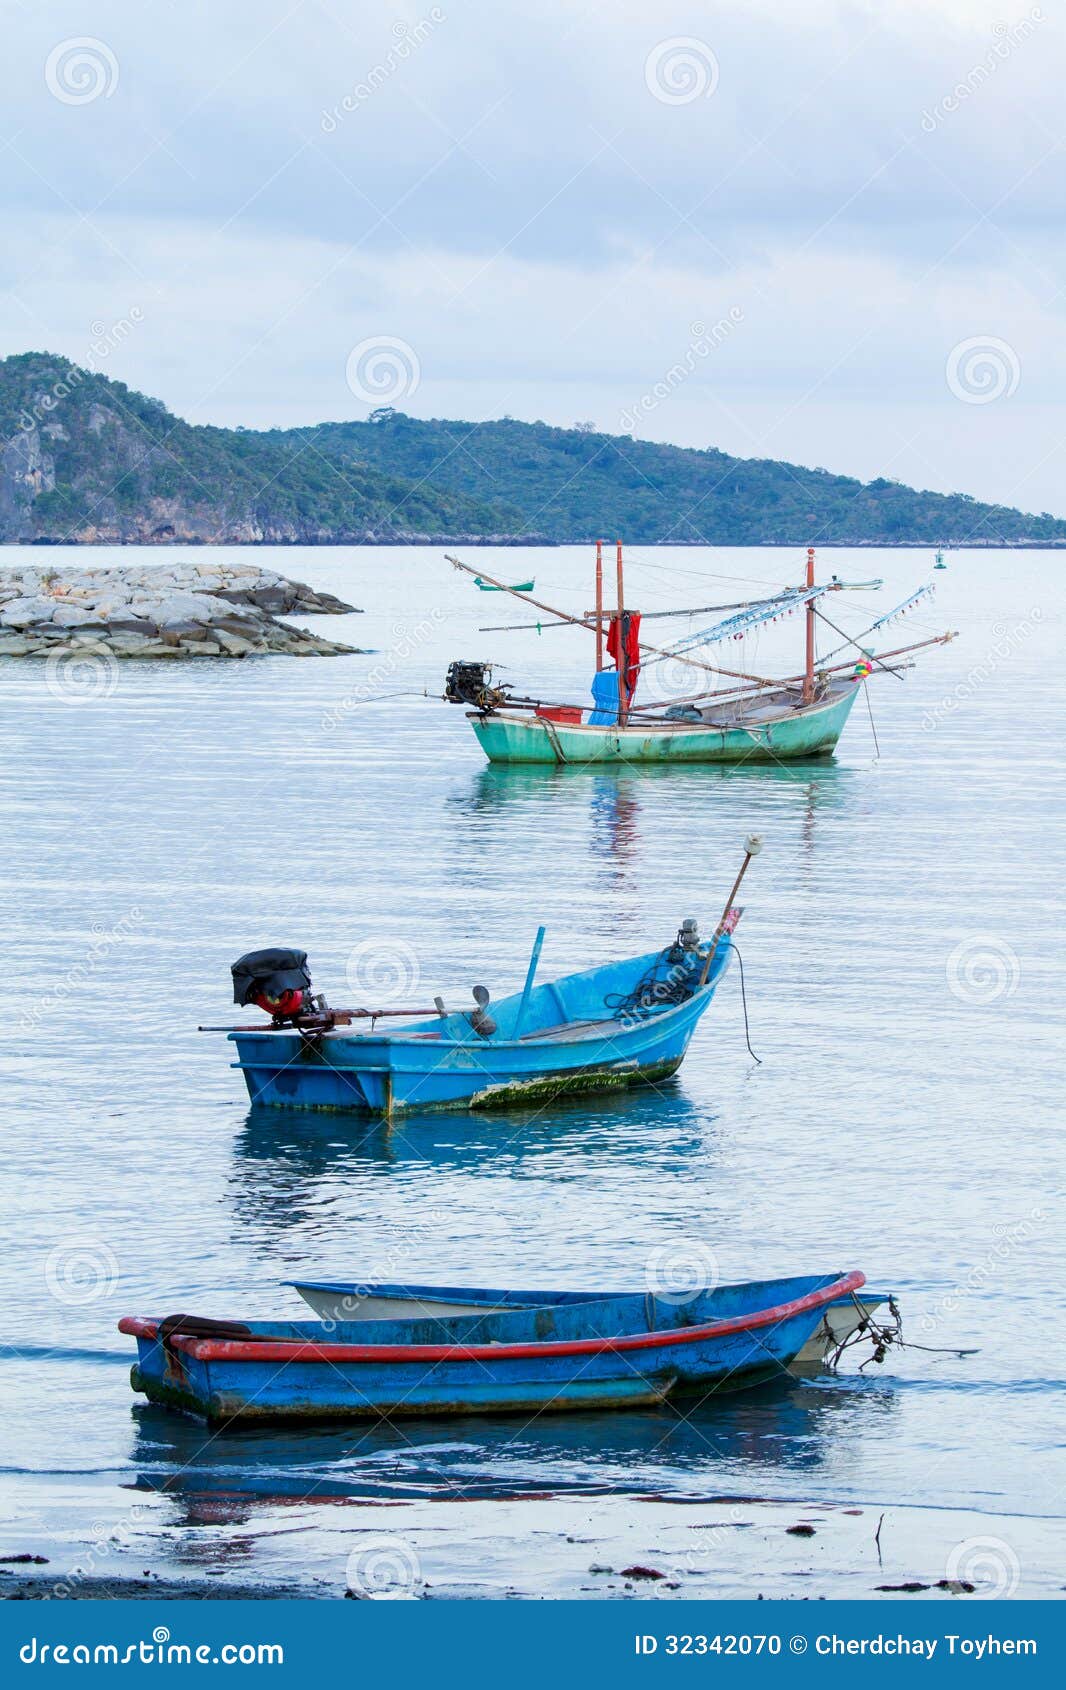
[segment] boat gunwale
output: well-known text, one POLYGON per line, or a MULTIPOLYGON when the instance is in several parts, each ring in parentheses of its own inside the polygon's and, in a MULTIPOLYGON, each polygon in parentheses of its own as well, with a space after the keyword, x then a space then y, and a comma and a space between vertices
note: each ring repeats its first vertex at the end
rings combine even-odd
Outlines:
MULTIPOLYGON (((849 686, 857 687, 863 683, 858 678, 844 677, 832 683, 841 690, 809 703, 782 709, 779 714, 746 724, 743 720, 725 723, 657 718, 644 723, 634 720, 632 713, 625 724, 581 722, 551 723, 550 727, 567 734, 589 732, 593 734, 640 738, 694 732, 720 736, 733 732, 755 734, 784 722, 810 717, 840 705, 849 686)), ((507 709, 467 710, 466 717, 471 722, 502 721, 528 728, 538 728, 548 736, 550 731, 543 717, 538 717, 534 710, 523 711, 519 706, 507 709)))
MULTIPOLYGON (((439 1049, 480 1051, 529 1050, 536 1045, 540 1029, 517 1038, 477 1037, 470 1039, 427 1038, 433 1024, 428 1021, 406 1031, 356 1031, 345 1028, 334 1028, 315 1034, 316 1040, 346 1043, 369 1042, 388 1043, 390 1049, 409 1045, 423 1050, 429 1042, 439 1049)), ((679 1016, 716 990, 730 959, 733 935, 724 933, 718 945, 714 964, 705 984, 697 986, 690 997, 677 1004, 654 1006, 627 1027, 618 1016, 616 1033, 591 1031, 563 1039, 557 1036, 542 1041, 556 1048, 568 1048, 585 1043, 608 1042, 653 1026, 658 1028, 671 1017, 679 1016)), ((289 1026, 275 1027, 267 1023, 260 1029, 227 1033, 227 1040, 238 1044, 249 1037, 301 1037, 301 1029, 289 1026)), ((394 1064, 360 1064, 368 1071, 392 1071, 394 1064)), ((240 1062, 231 1064, 232 1068, 259 1067, 261 1062, 240 1062)), ((514 992, 498 1002, 503 1003, 520 994, 514 992)), ((555 985, 579 976, 563 976, 555 985)), ((572 1025, 582 1025, 579 1018, 572 1025)), ((603 1021, 594 1024, 602 1029, 603 1021)))
MULTIPOLYGON (((173 1336, 168 1345, 197 1361, 347 1362, 354 1363, 393 1362, 499 1361, 533 1359, 550 1356, 597 1355, 695 1344, 779 1324, 801 1314, 817 1310, 862 1287, 867 1279, 858 1269, 802 1297, 764 1309, 697 1326, 606 1338, 482 1345, 355 1345, 300 1340, 229 1340, 173 1336)), ((124 1316, 118 1323, 118 1331, 141 1339, 158 1340, 158 1320, 141 1316, 124 1316)))

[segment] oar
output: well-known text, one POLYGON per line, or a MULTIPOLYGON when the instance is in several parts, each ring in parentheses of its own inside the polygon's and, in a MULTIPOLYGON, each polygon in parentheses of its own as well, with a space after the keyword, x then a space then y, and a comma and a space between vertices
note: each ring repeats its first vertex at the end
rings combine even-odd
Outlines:
POLYGON ((522 993, 511 1037, 515 1040, 519 1038, 533 984, 546 929, 542 924, 538 929, 533 946, 522 993))
POLYGON ((748 836, 745 842, 745 856, 726 903, 722 917, 714 933, 699 981, 700 988, 706 984, 717 949, 724 934, 733 905, 740 886, 752 858, 761 852, 763 844, 761 836, 753 834, 748 836))

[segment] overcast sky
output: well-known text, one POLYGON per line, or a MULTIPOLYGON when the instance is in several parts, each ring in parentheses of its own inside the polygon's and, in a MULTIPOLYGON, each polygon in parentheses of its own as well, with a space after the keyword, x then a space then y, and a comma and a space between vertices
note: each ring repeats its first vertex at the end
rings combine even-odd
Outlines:
POLYGON ((48 349, 106 370, 193 421, 266 427, 365 416, 379 399, 423 416, 593 421, 597 428, 955 490, 1065 516, 1066 38, 1061 0, 729 0, 722 4, 488 0, 360 4, 350 0, 87 0, 41 4, 3 3, 0 331, 3 352, 48 349))

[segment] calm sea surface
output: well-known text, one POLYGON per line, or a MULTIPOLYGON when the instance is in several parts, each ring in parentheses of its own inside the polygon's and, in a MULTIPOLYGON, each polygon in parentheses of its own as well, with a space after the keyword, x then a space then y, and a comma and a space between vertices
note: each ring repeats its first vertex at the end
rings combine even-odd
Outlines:
MULTIPOLYGON (((929 578, 938 596, 882 636, 890 647, 956 627, 959 641, 923 654, 904 680, 878 675, 858 704, 835 758, 805 766, 612 772, 489 769, 461 711, 432 699, 451 657, 498 658, 520 691, 583 700, 592 646, 581 632, 478 633, 536 615, 454 573, 435 549, 234 552, 343 595, 367 614, 306 624, 375 651, 340 659, 124 665, 116 676, 47 679, 41 663, 0 661, 7 1008, 3 1071, 2 1487, 12 1549, 40 1548, 58 1568, 130 1512, 136 1567, 274 1577, 284 1531, 289 1576, 329 1571, 336 1498, 497 1499, 534 1492, 784 1499, 877 1509, 963 1510, 1017 1562, 1022 1590, 1058 1589, 1041 1536, 1064 1507, 1061 972, 1064 889, 1062 554, 954 552, 936 577, 926 553, 824 552, 823 569, 886 587, 829 600, 831 618, 855 632, 929 578), (282 1282, 306 1276, 640 1287, 652 1251, 711 1252, 724 1279, 855 1268, 899 1297, 912 1347, 875 1367, 739 1396, 693 1412, 403 1423, 399 1428, 215 1435, 133 1398, 117 1318, 127 1312, 300 1317, 304 1307, 282 1282), (244 950, 274 943, 306 948, 317 985, 339 1001, 400 991, 414 1003, 517 989, 538 922, 548 926, 541 978, 668 943, 683 916, 717 919, 749 830, 766 840, 746 882, 741 930, 755 1066, 745 1047, 739 979, 731 973, 675 1081, 631 1096, 514 1114, 412 1118, 394 1127, 249 1109, 227 1042, 194 1029, 231 1018, 229 963, 244 950)), ((725 604, 800 577, 800 551, 631 549, 626 594, 642 610, 725 604)), ((591 603, 588 550, 473 552, 471 561, 578 611, 591 603)), ((803 643, 799 617, 719 650, 735 668, 794 673, 803 643)), ((82 566, 141 559, 128 551, 75 553, 82 566)), ((654 623, 656 644, 686 623, 654 623)))

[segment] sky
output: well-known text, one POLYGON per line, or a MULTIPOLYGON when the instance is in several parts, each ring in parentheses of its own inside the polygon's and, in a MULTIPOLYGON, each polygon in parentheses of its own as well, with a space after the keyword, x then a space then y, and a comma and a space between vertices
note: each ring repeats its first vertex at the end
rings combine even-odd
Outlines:
POLYGON ((1066 267, 1066 16, 1060 0, 728 0, 722 4, 488 0, 361 4, 348 0, 79 0, 0 0, 5 49, 0 70, 0 353, 49 349, 129 383, 191 421, 265 428, 363 417, 384 402, 417 416, 538 419, 901 481, 1066 516, 1066 267))

